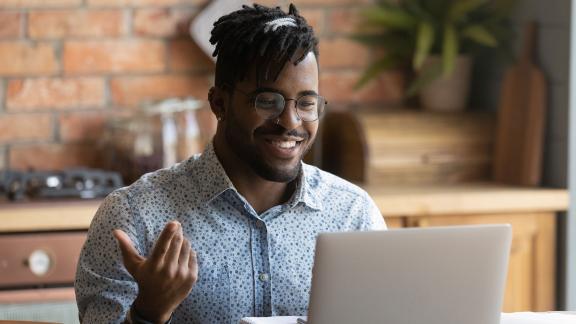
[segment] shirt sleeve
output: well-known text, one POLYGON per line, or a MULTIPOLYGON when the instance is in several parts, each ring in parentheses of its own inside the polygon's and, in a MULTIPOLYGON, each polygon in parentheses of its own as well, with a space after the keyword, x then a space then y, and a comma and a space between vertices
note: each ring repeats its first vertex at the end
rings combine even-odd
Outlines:
POLYGON ((134 238, 138 237, 143 238, 143 234, 139 235, 135 224, 133 212, 124 193, 116 191, 106 198, 97 212, 91 224, 86 241, 82 249, 77 268, 75 283, 75 290, 79 313, 79 317, 82 323, 122 323, 125 319, 131 305, 136 297, 137 291, 137 284, 125 268, 123 264, 120 250, 116 241, 112 234, 113 229, 121 229, 129 235, 138 251, 142 254, 141 242, 134 238))

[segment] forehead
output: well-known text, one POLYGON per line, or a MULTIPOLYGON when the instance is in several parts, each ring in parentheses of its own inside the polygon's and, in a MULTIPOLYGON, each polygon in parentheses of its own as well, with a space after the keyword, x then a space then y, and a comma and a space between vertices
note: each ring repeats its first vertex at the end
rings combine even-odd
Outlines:
POLYGON ((295 65, 292 61, 288 61, 283 67, 276 80, 264 79, 258 80, 257 75, 257 64, 255 64, 248 74, 246 79, 238 83, 240 85, 251 86, 252 88, 259 87, 269 87, 284 90, 284 88, 290 88, 290 90, 295 90, 296 92, 308 90, 318 91, 319 74, 317 61, 314 52, 309 52, 302 61, 295 65))

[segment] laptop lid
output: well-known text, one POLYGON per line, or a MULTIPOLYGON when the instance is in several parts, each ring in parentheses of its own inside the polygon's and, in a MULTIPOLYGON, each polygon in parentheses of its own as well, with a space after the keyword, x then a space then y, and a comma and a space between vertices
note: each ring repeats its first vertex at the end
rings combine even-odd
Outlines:
POLYGON ((445 227, 400 229, 396 230, 363 232, 329 233, 320 234, 317 239, 308 320, 309 324, 347 324, 352 323, 375 324, 389 323, 394 324, 499 324, 511 239, 511 227, 507 225, 477 225, 445 227))

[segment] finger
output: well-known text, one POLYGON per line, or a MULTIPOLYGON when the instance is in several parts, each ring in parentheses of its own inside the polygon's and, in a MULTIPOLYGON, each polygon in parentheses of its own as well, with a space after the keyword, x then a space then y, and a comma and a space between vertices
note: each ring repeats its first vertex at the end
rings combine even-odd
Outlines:
POLYGON ((145 259, 139 254, 139 253, 133 245, 133 243, 129 236, 122 230, 117 229, 113 231, 113 235, 117 241, 121 252, 124 264, 129 273, 133 274, 134 271, 137 265, 145 259))
POLYGON ((164 257, 164 262, 165 266, 169 267, 174 270, 178 267, 178 260, 183 240, 183 233, 182 228, 180 224, 178 224, 178 229, 172 238, 170 246, 164 257))
POLYGON ((174 221, 167 223, 156 242, 150 257, 151 262, 157 263, 161 262, 164 256, 168 250, 171 241, 178 228, 178 223, 174 221))
POLYGON ((190 255, 191 246, 189 241, 185 239, 183 240, 182 246, 180 250, 180 253, 178 262, 181 268, 187 268, 190 255))
POLYGON ((196 277, 198 275, 198 271, 197 254, 195 250, 191 249, 190 252, 190 256, 188 262, 188 268, 192 271, 190 272, 194 273, 196 277))

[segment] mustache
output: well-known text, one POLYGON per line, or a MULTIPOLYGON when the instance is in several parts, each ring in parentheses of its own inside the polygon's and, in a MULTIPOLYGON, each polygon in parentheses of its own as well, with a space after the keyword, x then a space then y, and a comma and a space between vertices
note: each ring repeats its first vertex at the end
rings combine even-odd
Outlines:
POLYGON ((258 127, 254 131, 254 135, 259 136, 265 135, 282 136, 286 136, 299 137, 307 140, 310 136, 308 132, 302 131, 298 131, 297 129, 287 130, 280 125, 274 124, 268 125, 258 127))

